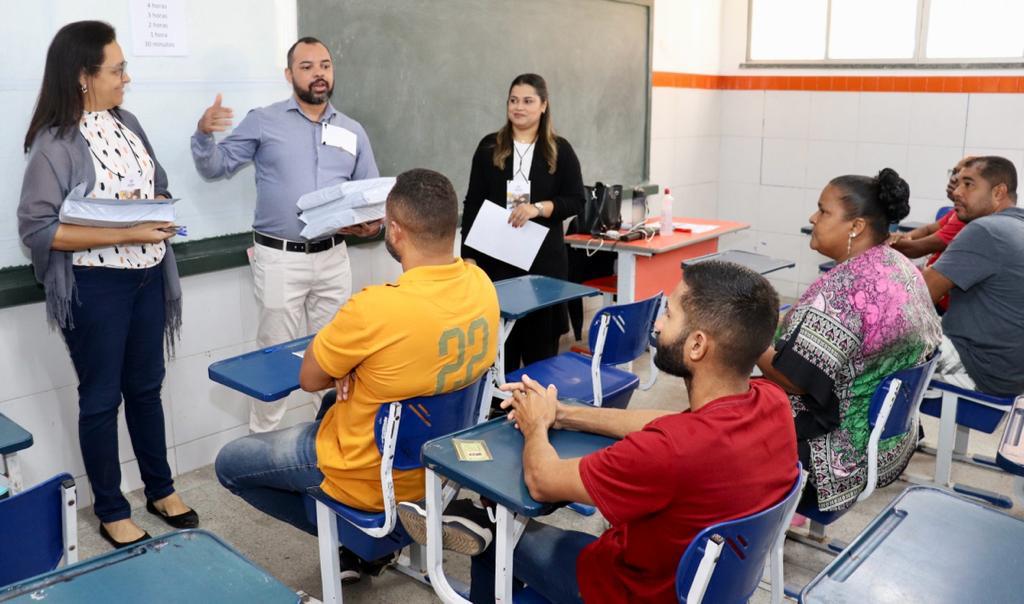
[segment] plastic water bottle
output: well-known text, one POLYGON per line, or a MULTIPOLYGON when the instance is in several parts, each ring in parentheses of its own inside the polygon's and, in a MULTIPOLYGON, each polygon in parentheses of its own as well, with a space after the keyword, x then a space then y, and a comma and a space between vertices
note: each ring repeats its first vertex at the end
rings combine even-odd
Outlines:
POLYGON ((671 234, 673 230, 673 213, 674 199, 670 193, 670 189, 665 187, 662 202, 660 233, 661 236, 667 236, 671 234))

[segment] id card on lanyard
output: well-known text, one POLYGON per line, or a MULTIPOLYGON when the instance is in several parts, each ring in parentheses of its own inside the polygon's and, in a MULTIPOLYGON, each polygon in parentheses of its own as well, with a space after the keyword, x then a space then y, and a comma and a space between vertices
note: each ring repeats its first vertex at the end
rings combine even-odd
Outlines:
POLYGON ((141 199, 144 197, 142 191, 144 183, 144 177, 137 171, 129 170, 127 175, 120 181, 119 185, 121 189, 119 195, 119 199, 141 199))
POLYGON ((506 209, 512 209, 518 205, 531 202, 531 186, 529 181, 521 178, 516 178, 507 181, 506 209))

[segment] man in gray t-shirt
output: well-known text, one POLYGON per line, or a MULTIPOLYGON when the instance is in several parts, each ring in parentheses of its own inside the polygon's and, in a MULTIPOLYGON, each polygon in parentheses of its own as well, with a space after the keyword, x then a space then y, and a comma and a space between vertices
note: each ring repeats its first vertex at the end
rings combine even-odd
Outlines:
POLYGON ((967 224, 932 267, 925 270, 924 276, 934 301, 950 292, 950 308, 943 317, 944 343, 935 376, 955 384, 997 395, 1011 396, 1024 392, 1024 209, 1016 207, 1017 176, 1013 164, 1004 158, 988 156, 970 159, 959 174, 959 182, 954 192, 954 210, 959 218, 967 224))

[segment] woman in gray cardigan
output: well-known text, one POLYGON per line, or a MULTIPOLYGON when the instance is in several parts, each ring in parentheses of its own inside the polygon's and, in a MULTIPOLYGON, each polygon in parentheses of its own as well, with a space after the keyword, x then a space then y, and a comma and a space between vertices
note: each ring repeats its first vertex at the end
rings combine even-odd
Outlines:
POLYGON ((170 348, 181 325, 181 292, 172 249, 165 242, 176 232, 172 224, 151 222, 125 228, 92 227, 59 223, 59 208, 72 189, 82 186, 86 197, 113 199, 170 197, 166 177, 136 117, 119 108, 127 81, 126 65, 112 26, 95 20, 68 24, 57 33, 48 50, 40 95, 24 142, 29 156, 18 211, 19 234, 30 251, 36 278, 45 286, 48 321, 61 329, 79 379, 79 441, 103 538, 116 547, 128 546, 150 536, 131 520, 131 508, 120 490, 117 414, 123 396, 127 426, 145 487, 147 509, 175 528, 197 527, 199 517, 176 495, 167 459, 161 391, 164 374, 164 342, 170 348))

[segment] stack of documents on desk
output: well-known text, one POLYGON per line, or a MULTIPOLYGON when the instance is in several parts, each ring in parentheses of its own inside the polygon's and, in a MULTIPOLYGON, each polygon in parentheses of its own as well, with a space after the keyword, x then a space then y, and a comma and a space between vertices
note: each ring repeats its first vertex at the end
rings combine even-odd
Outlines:
POLYGON ((175 222, 174 204, 178 199, 121 199, 89 198, 84 195, 85 182, 70 192, 60 207, 59 219, 62 223, 86 226, 107 227, 129 227, 144 222, 175 222))
POLYGON ((395 183, 394 177, 378 178, 346 182, 309 193, 300 197, 297 203, 300 220, 306 225, 300 233, 306 240, 315 240, 335 233, 338 229, 384 218, 385 200, 395 183))

